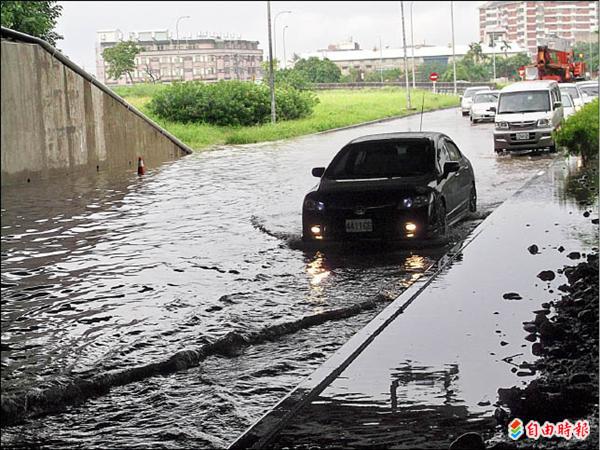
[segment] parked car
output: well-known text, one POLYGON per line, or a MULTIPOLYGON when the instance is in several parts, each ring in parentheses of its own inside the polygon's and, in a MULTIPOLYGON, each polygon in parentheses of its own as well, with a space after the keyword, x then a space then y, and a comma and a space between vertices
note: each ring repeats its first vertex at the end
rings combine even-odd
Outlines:
POLYGON ((466 89, 461 97, 461 103, 460 108, 463 116, 468 115, 471 107, 473 95, 480 91, 489 91, 492 89, 488 86, 480 86, 476 87, 470 87, 466 89))
POLYGON ((582 94, 582 99, 584 104, 592 101, 596 98, 598 98, 599 92, 599 80, 589 80, 587 81, 582 81, 576 83, 580 90, 582 94))
POLYGON ((485 120, 494 120, 499 91, 479 91, 473 97, 473 101, 470 110, 470 121, 474 123, 485 120))
POLYGON ((557 151, 552 137, 552 131, 556 130, 563 118, 563 110, 558 82, 552 80, 520 81, 505 87, 500 92, 495 119, 494 142, 494 148, 497 153, 508 151, 513 152, 527 152, 547 149, 552 152, 557 151))
POLYGON ((579 110, 584 103, 580 89, 575 83, 560 83, 559 87, 561 95, 566 93, 570 95, 575 106, 576 110, 579 110))
POLYGON ((579 108, 576 108, 571 96, 570 95, 566 93, 562 93, 562 98, 561 100, 563 108, 563 118, 565 119, 574 114, 578 109, 579 108))
POLYGON ((386 241, 419 239, 445 235, 449 227, 477 208, 477 196, 473 169, 469 161, 447 135, 435 132, 399 132, 360 137, 346 144, 333 159, 327 168, 319 167, 311 169, 313 176, 320 177, 320 182, 305 196, 302 214, 304 240, 316 243, 328 241, 382 240, 386 241))

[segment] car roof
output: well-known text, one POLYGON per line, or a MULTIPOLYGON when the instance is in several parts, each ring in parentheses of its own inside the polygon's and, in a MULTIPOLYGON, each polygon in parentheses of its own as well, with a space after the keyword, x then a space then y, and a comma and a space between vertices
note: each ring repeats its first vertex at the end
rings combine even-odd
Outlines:
POLYGON ((398 132, 374 134, 362 136, 352 140, 346 145, 351 144, 380 141, 391 140, 412 140, 425 139, 433 141, 437 141, 441 137, 448 137, 444 134, 439 132, 424 131, 426 132, 398 132))
POLYGON ((496 94, 497 94, 500 92, 496 90, 491 90, 489 91, 484 91, 478 92, 475 94, 476 96, 479 95, 496 94))
POLYGON ((474 87, 469 87, 465 89, 465 93, 466 91, 475 90, 490 90, 492 89, 488 86, 472 86, 474 87))
POLYGON ((579 86, 575 83, 561 83, 560 85, 559 83, 559 88, 568 87, 573 87, 577 88, 579 86))
POLYGON ((558 84, 556 81, 550 80, 533 80, 531 81, 525 81, 517 82, 513 84, 507 86, 501 89, 500 93, 516 92, 527 91, 546 90, 558 84))

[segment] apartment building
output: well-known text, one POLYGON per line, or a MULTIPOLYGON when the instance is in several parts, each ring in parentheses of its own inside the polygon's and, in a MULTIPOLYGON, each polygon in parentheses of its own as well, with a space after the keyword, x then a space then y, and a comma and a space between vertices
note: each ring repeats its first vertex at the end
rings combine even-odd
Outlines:
POLYGON ((538 45, 547 40, 557 37, 567 41, 571 44, 577 41, 589 41, 596 38, 592 33, 598 29, 598 1, 489 1, 479 7, 479 20, 480 40, 488 45, 491 39, 514 42, 527 49, 530 54, 535 54, 538 45))
POLYGON ((251 81, 262 78, 261 65, 263 58, 263 50, 259 49, 257 41, 242 40, 239 36, 222 35, 215 33, 200 33, 195 37, 188 35, 176 38, 167 30, 160 30, 133 32, 127 35, 119 30, 97 31, 96 58, 96 74, 98 79, 106 84, 112 85, 116 84, 121 85, 142 82, 166 82, 200 80, 210 82, 222 80, 236 80, 251 81), (102 54, 105 49, 111 47, 124 40, 134 40, 143 50, 135 59, 136 67, 131 76, 131 80, 126 75, 116 80, 107 78, 107 64, 104 60, 102 54))

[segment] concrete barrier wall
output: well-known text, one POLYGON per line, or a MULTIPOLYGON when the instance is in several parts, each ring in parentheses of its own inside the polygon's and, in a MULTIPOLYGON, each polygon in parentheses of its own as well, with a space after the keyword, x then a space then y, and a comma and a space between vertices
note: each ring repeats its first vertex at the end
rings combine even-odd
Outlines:
POLYGON ((138 156, 142 157, 147 167, 152 167, 192 152, 189 148, 129 107, 122 99, 118 99, 106 92, 106 88, 90 80, 89 75, 72 69, 39 44, 1 40, 1 175, 2 185, 31 182, 53 176, 64 176, 87 171, 93 172, 108 170, 136 170, 138 156))

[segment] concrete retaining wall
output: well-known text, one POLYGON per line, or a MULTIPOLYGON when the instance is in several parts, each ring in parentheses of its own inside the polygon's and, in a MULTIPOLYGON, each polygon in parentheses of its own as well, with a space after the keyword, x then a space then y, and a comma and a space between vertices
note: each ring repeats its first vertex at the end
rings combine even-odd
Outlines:
POLYGON ((136 170, 138 156, 142 157, 147 167, 155 166, 191 152, 189 148, 161 129, 93 79, 73 64, 66 64, 41 45, 25 42, 1 40, 1 175, 2 185, 31 182, 52 176, 65 176, 86 171, 93 172, 108 170, 136 170))

